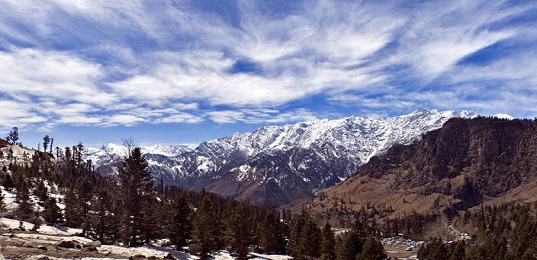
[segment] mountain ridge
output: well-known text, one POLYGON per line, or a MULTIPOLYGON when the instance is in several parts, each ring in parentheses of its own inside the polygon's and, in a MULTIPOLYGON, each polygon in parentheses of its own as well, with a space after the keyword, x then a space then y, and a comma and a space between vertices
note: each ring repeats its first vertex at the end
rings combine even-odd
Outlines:
MULTIPOLYGON (((281 126, 265 126, 251 132, 233 134, 229 136, 203 142, 193 150, 185 149, 174 157, 164 153, 146 153, 150 170, 157 179, 162 178, 165 183, 198 190, 204 189, 226 196, 249 200, 259 204, 286 204, 298 198, 313 196, 317 191, 340 182, 354 172, 374 155, 385 151, 394 144, 408 144, 427 132, 441 127, 451 117, 474 117, 473 113, 466 111, 461 112, 430 110, 420 110, 407 115, 378 119, 367 117, 350 117, 334 120, 322 119, 281 126)), ((98 164, 100 160, 94 152, 89 157, 98 164)))
POLYGON ((294 206, 295 211, 307 209, 321 221, 332 220, 336 218, 351 218, 363 208, 369 208, 373 205, 378 208, 390 208, 389 212, 381 217, 392 217, 414 214, 448 214, 477 206, 481 203, 499 204, 513 202, 524 203, 537 201, 534 195, 537 189, 537 121, 522 119, 515 120, 495 118, 476 117, 472 119, 451 118, 442 128, 426 133, 420 140, 408 145, 394 145, 384 154, 373 157, 352 176, 340 184, 324 189, 318 197, 309 201, 304 200, 294 206))

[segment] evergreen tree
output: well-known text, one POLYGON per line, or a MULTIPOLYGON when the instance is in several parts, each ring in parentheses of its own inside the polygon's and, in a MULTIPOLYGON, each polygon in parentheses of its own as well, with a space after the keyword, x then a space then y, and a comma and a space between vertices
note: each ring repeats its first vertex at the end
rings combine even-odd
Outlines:
POLYGON ((61 148, 57 146, 56 149, 56 159, 61 159, 59 158, 63 157, 63 153, 62 148, 61 148))
POLYGON ((203 196, 201 204, 197 210, 195 216, 193 223, 193 237, 189 246, 192 253, 198 255, 202 260, 209 259, 211 253, 218 249, 220 233, 216 212, 214 207, 209 197, 210 196, 203 196))
POLYGON ((192 226, 190 218, 192 211, 188 205, 186 199, 182 196, 177 196, 173 201, 173 215, 172 226, 169 233, 170 241, 175 245, 177 250, 181 250, 181 248, 187 245, 187 241, 191 236, 191 230, 192 226))
POLYGON ((299 256, 304 256, 312 258, 320 258, 320 250, 321 232, 317 224, 310 219, 307 219, 305 224, 302 230, 299 245, 299 256))
POLYGON ((462 241, 458 241, 454 243, 453 248, 451 251, 450 255, 449 260, 453 260, 464 259, 465 255, 465 243, 462 241))
POLYGON ((321 255, 322 259, 329 260, 335 259, 335 250, 334 252, 335 244, 335 237, 334 233, 331 229, 330 223, 326 222, 326 223, 323 227, 321 233, 322 233, 321 238, 321 255))
POLYGON ((89 228, 90 222, 88 213, 89 213, 91 202, 94 192, 94 184, 89 174, 85 174, 80 178, 78 183, 76 186, 76 191, 78 199, 78 205, 80 216, 79 216, 82 222, 82 235, 85 235, 89 228))
POLYGON ((38 197, 39 198, 41 202, 45 202, 48 198, 48 191, 42 180, 40 180, 37 185, 34 191, 34 195, 38 197))
POLYGON ((361 253, 357 255, 356 259, 365 260, 383 260, 387 258, 386 252, 385 251, 381 242, 374 238, 374 237, 369 236, 365 238, 362 251, 361 253))
POLYGON ((226 222, 226 237, 227 243, 230 247, 231 254, 235 257, 240 260, 244 260, 248 259, 248 250, 249 246, 252 242, 251 221, 251 215, 247 206, 245 202, 239 202, 232 208, 226 222))
POLYGON ((65 156, 64 160, 67 161, 71 161, 72 152, 70 147, 65 147, 65 156))
POLYGON ((121 187, 123 207, 122 228, 124 241, 127 245, 132 246, 139 245, 142 241, 147 239, 153 223, 152 214, 153 210, 150 208, 154 203, 155 196, 153 188, 153 179, 147 170, 148 165, 141 153, 141 149, 138 147, 132 149, 127 157, 122 164, 119 170, 119 175, 121 187))
MULTIPOLYGON (((428 260, 428 259, 432 260, 437 259, 445 259, 449 256, 448 255, 447 249, 441 238, 434 238, 426 245, 419 248, 417 254, 418 258, 421 259, 428 260)), ((477 258, 480 259, 486 259, 484 258, 477 258)))
POLYGON ((18 127, 14 127, 13 126, 12 131, 11 130, 6 138, 6 142, 7 141, 13 144, 17 144, 18 139, 19 141, 18 127))
POLYGON ((37 231, 41 226, 43 222, 43 219, 41 218, 39 208, 35 213, 33 223, 34 225, 31 231, 37 231))
POLYGON ((16 211, 16 215, 22 220, 26 219, 32 216, 34 212, 33 207, 33 206, 30 201, 29 192, 29 188, 27 183, 24 179, 20 186, 17 190, 16 196, 16 200, 20 203, 16 211))
POLYGON ((79 228, 81 225, 83 221, 80 210, 78 197, 73 188, 67 188, 66 193, 64 197, 65 207, 65 223, 68 227, 79 228))
POLYGON ((4 176, 2 183, 3 186, 8 190, 13 190, 11 189, 15 188, 15 183, 14 185, 13 181, 11 177, 11 174, 7 173, 4 176))
POLYGON ((303 214, 298 216, 294 217, 291 223, 290 230, 288 245, 288 251, 291 256, 296 258, 300 256, 300 245, 302 230, 303 229, 306 222, 305 216, 303 214))
POLYGON ((84 146, 82 142, 80 142, 75 146, 73 148, 73 153, 74 159, 72 160, 76 161, 76 164, 80 166, 83 160, 83 156, 86 151, 84 146))
POLYGON ((44 206, 43 217, 47 223, 53 225, 53 224, 62 223, 63 221, 63 214, 61 213, 61 209, 58 207, 56 199, 54 197, 50 197, 45 201, 44 206))
POLYGON ((50 142, 50 138, 49 135, 47 135, 43 138, 43 142, 44 152, 46 153, 48 149, 48 146, 50 142))
POLYGON ((90 217, 92 229, 96 238, 103 243, 108 239, 114 240, 117 235, 119 231, 119 223, 118 219, 114 213, 115 206, 114 201, 115 201, 111 195, 111 185, 103 181, 100 186, 95 193, 92 204, 92 208, 90 217))
POLYGON ((357 255, 361 253, 363 246, 363 239, 356 231, 352 230, 342 235, 341 240, 343 241, 337 245, 336 250, 338 260, 354 260, 357 255))
POLYGON ((259 223, 258 230, 258 244, 262 252, 268 254, 285 254, 286 239, 285 236, 285 229, 284 224, 280 222, 280 221, 274 213, 269 213, 262 222, 259 223))

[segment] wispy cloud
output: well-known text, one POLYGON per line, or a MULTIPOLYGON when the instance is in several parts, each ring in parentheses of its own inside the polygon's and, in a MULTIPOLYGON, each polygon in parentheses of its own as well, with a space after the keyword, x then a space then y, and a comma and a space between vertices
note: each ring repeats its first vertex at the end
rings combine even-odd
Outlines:
POLYGON ((537 42, 535 15, 537 4, 529 2, 515 5, 508 1, 432 1, 403 4, 393 1, 296 1, 285 3, 258 1, 227 1, 217 10, 206 7, 202 2, 186 1, 179 4, 169 2, 64 0, 37 2, 0 0, 2 20, 0 25, 0 92, 1 126, 46 124, 49 129, 60 125, 83 125, 102 126, 181 123, 196 124, 207 120, 218 123, 284 123, 326 116, 325 110, 344 110, 337 115, 349 115, 357 111, 369 114, 389 114, 426 107, 445 109, 473 109, 485 114, 505 112, 518 116, 532 117, 537 111, 534 100, 537 85, 535 49, 537 42), (500 54, 485 50, 504 45, 511 50, 500 54), (314 98, 300 107, 288 105, 314 98))

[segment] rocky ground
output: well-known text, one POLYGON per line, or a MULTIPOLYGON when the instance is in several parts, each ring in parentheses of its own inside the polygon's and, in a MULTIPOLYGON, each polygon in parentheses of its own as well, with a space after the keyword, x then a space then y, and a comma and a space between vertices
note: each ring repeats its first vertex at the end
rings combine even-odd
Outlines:
POLYGON ((103 245, 98 241, 76 235, 81 232, 80 230, 57 226, 41 226, 36 231, 32 231, 33 224, 5 218, 0 219, 0 252, 2 255, 1 259, 193 259, 193 257, 185 253, 179 252, 163 246, 148 246, 128 248, 114 245, 103 245))
MULTIPOLYGON (((183 260, 198 259, 198 257, 182 252, 174 250, 170 246, 166 246, 166 241, 161 241, 154 244, 138 247, 124 247, 117 245, 103 245, 98 241, 76 235, 82 231, 78 229, 72 229, 60 226, 40 226, 36 231, 32 231, 34 225, 30 223, 4 218, 0 218, 0 260, 5 259, 38 259, 42 260, 49 259, 159 259, 179 259, 183 260)), ((267 255, 252 253, 250 259, 279 260, 289 259, 289 256, 281 255, 267 255)), ((227 251, 221 251, 214 255, 214 259, 219 260, 223 260, 234 259, 227 251)))

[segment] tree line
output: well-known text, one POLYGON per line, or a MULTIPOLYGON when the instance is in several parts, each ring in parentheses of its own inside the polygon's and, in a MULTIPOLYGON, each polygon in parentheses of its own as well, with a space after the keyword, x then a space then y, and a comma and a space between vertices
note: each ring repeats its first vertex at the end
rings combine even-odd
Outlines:
POLYGON ((5 205, 0 205, 4 216, 33 222, 37 228, 42 224, 53 225, 59 224, 81 229, 81 235, 99 240, 105 244, 118 243, 127 246, 139 246, 158 239, 167 239, 179 250, 185 250, 204 259, 209 259, 220 250, 227 250, 238 259, 246 259, 251 251, 268 254, 288 254, 298 259, 384 259, 386 254, 373 232, 365 232, 359 225, 343 235, 336 236, 328 223, 321 228, 305 213, 294 216, 287 211, 282 211, 272 207, 256 206, 244 201, 238 201, 207 192, 193 192, 155 182, 148 169, 148 165, 139 147, 129 147, 127 154, 118 164, 118 175, 102 175, 95 171, 91 161, 83 160, 84 149, 82 142, 55 157, 51 150, 51 143, 47 142, 44 152, 35 152, 28 163, 21 164, 11 163, 0 171, 1 182, 6 189, 16 193, 17 208, 11 212, 6 212, 5 205), (38 201, 41 211, 33 205, 32 198, 38 201), (61 210, 60 205, 66 206, 61 210))
POLYGON ((434 238, 417 252, 419 259, 467 259, 471 260, 476 259, 537 259, 537 218, 535 215, 536 203, 528 203, 526 204, 504 204, 497 206, 482 206, 480 210, 470 211, 466 211, 457 218, 454 224, 462 228, 471 230, 473 234, 472 241, 459 241, 452 243, 447 243, 438 238, 434 238))

